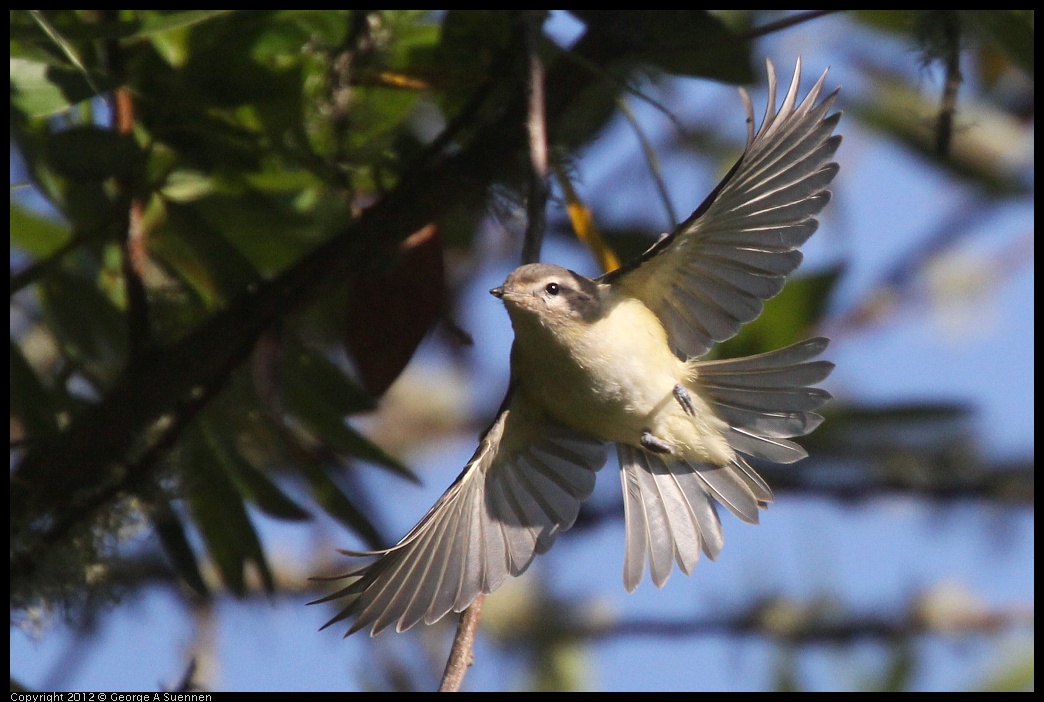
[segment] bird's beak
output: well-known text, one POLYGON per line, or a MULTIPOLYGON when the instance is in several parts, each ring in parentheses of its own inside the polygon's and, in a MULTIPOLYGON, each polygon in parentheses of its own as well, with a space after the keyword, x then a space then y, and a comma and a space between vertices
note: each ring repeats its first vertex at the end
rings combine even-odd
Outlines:
POLYGON ((490 294, 498 298, 502 298, 506 291, 504 287, 500 286, 490 290, 490 294))

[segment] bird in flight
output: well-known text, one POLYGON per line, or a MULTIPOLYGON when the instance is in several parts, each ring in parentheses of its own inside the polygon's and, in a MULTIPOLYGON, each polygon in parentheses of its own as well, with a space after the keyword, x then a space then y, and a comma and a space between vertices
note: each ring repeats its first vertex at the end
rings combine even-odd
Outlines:
POLYGON ((582 502, 590 496, 610 443, 616 444, 625 508, 624 586, 629 593, 637 587, 647 568, 656 587, 663 587, 675 564, 690 575, 702 552, 714 560, 724 543, 716 502, 746 522, 755 523, 773 494, 743 456, 790 464, 808 454, 789 438, 807 435, 823 421, 816 411, 831 396, 813 385, 826 378, 834 364, 816 358, 826 347, 827 339, 815 338, 775 351, 739 359, 699 360, 717 343, 730 338, 762 311, 763 301, 776 295, 803 257, 798 248, 817 230, 817 215, 830 199, 829 185, 839 168, 832 160, 842 137, 833 134, 841 113, 829 114, 838 90, 820 99, 826 72, 799 102, 800 59, 781 107, 775 111, 777 82, 773 65, 768 61, 768 108, 757 132, 751 99, 741 90, 749 127, 745 151, 730 172, 688 219, 633 261, 594 280, 546 262, 521 266, 491 293, 503 301, 514 328, 509 392, 499 413, 461 474, 413 529, 396 546, 378 552, 343 552, 376 559, 344 576, 351 583, 318 602, 346 599, 345 607, 323 627, 351 619, 347 635, 369 627, 372 636, 393 624, 399 632, 467 608, 480 594, 494 591, 510 576, 518 576, 574 522, 582 502))

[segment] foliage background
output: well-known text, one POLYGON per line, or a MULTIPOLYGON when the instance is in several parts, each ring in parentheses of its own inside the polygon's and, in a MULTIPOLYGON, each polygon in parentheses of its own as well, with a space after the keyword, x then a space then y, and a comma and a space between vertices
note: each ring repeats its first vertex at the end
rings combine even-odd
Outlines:
POLYGON ((432 688, 445 660, 452 624, 372 640, 314 632, 330 611, 302 606, 324 590, 307 576, 344 569, 332 549, 392 543, 423 513, 465 462, 503 393, 510 331, 503 311, 484 293, 516 265, 525 223, 529 156, 523 130, 527 62, 538 45, 545 68, 553 185, 544 257, 593 275, 608 249, 627 259, 695 207, 739 153, 745 131, 733 85, 763 83, 763 57, 773 58, 784 83, 801 55, 807 84, 829 64, 828 85, 842 85, 842 174, 799 276, 721 353, 731 355, 774 348, 815 332, 834 337, 829 421, 805 442, 813 457, 795 467, 764 471, 780 497, 756 530, 727 520, 728 545, 719 562, 627 598, 619 585, 622 539, 618 490, 610 463, 578 525, 524 577, 488 600, 470 689, 557 688, 642 689, 1027 689, 1033 681, 1032 272, 1033 13, 1020 11, 823 13, 581 12, 544 17, 510 12, 212 11, 15 11, 11 13, 11 686, 67 690, 432 688), (605 238, 578 242, 565 205, 595 221, 605 238))

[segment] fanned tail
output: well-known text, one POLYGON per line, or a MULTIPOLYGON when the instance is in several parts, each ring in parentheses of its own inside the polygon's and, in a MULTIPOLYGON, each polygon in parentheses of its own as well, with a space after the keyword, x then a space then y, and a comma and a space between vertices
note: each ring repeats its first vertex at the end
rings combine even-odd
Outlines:
POLYGON ((827 338, 814 338, 778 350, 745 358, 691 363, 697 392, 708 401, 716 415, 731 425, 726 437, 732 448, 748 455, 788 465, 808 455, 803 448, 787 439, 808 434, 822 423, 822 416, 814 412, 832 397, 826 390, 810 386, 825 379, 835 366, 826 360, 813 361, 830 343, 827 338))
MULTIPOLYGON (((663 588, 675 563, 689 575, 702 552, 714 560, 723 545, 722 529, 715 507, 715 501, 749 524, 758 522, 758 510, 773 500, 770 488, 739 453, 725 466, 679 461, 634 446, 617 444, 625 504, 626 545, 623 582, 629 592, 635 589, 643 577, 646 561, 654 584, 663 588)), ((779 350, 746 358, 715 361, 691 361, 690 385, 729 426, 725 437, 735 451, 781 463, 791 463, 807 455, 803 448, 787 439, 811 433, 823 419, 814 411, 831 397, 826 391, 810 386, 827 378, 833 367, 832 362, 812 360, 826 348, 828 339, 814 338, 779 350)))

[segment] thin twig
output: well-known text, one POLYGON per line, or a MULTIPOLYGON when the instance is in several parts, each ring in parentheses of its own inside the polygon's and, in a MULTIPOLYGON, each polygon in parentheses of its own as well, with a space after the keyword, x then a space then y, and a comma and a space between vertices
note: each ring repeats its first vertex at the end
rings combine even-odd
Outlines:
POLYGON ((458 627, 439 689, 440 692, 454 692, 459 691, 464 675, 473 662, 473 646, 485 595, 481 593, 462 614, 459 622, 458 627))
MULTIPOLYGON (((121 228, 120 244, 121 248, 121 269, 127 302, 127 311, 131 358, 137 357, 148 344, 150 339, 148 300, 143 278, 146 266, 147 253, 143 225, 143 203, 134 193, 134 188, 129 176, 119 179, 119 185, 128 202, 126 225, 121 228)), ((125 59, 119 38, 112 38, 104 41, 104 53, 108 70, 117 86, 113 91, 111 108, 112 112, 112 127, 117 133, 128 138, 133 138, 135 116, 133 99, 129 90, 122 85, 126 82, 125 59)), ((101 10, 102 22, 116 23, 119 18, 119 10, 101 10)))
POLYGON ((529 11, 523 13, 522 24, 523 42, 528 61, 527 72, 527 130, 530 159, 530 166, 527 211, 527 224, 522 253, 522 263, 531 263, 539 261, 546 225, 546 205, 548 197, 548 156, 544 85, 544 69, 538 52, 539 16, 533 13, 540 11, 529 11))
MULTIPOLYGON (((522 257, 523 264, 539 261, 546 222, 546 205, 548 197, 548 158, 545 116, 544 71, 538 50, 538 40, 542 15, 537 11, 523 11, 520 21, 523 47, 527 60, 527 131, 530 159, 529 188, 527 210, 527 227, 524 239, 522 257)), ((467 670, 473 662, 473 644, 485 595, 481 594, 462 614, 439 689, 440 692, 458 691, 467 670)))
POLYGON ((82 75, 86 83, 96 95, 100 94, 100 90, 71 43, 64 38, 39 10, 29 10, 29 14, 40 27, 62 52, 65 56, 82 75))
POLYGON ((945 34, 945 77, 936 133, 936 153, 941 157, 947 157, 950 152, 958 92, 963 80, 960 64, 960 37, 961 29, 958 15, 949 12, 942 15, 943 26, 942 30, 945 34))
POLYGON ((778 21, 769 23, 752 29, 747 32, 739 34, 737 38, 741 40, 752 40, 796 25, 805 22, 833 13, 841 11, 839 10, 812 10, 807 12, 797 14, 778 21))
POLYGON ((667 230, 673 229, 679 221, 667 190, 655 151, 645 134, 633 112, 624 100, 618 100, 618 106, 621 112, 631 125, 638 139, 658 193, 669 220, 667 230))

